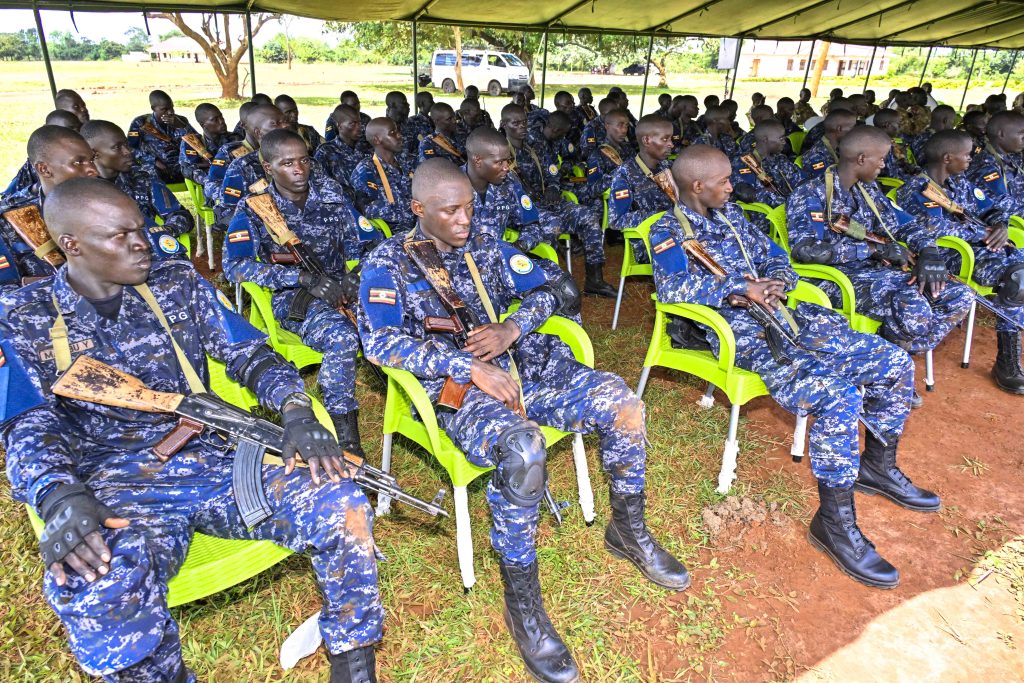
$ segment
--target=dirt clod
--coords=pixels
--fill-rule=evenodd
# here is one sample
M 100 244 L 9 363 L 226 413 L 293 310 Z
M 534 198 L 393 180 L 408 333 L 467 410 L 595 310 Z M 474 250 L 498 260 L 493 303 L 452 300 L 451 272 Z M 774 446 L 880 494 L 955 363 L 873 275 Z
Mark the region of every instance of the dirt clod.
M 733 496 L 727 497 L 714 505 L 706 506 L 702 513 L 703 523 L 711 541 L 715 543 L 724 532 L 728 532 L 729 538 L 735 540 L 742 537 L 748 529 L 760 527 L 767 522 L 779 527 L 788 525 L 788 519 L 779 509 L 777 503 L 773 502 L 769 504 L 747 496 Z

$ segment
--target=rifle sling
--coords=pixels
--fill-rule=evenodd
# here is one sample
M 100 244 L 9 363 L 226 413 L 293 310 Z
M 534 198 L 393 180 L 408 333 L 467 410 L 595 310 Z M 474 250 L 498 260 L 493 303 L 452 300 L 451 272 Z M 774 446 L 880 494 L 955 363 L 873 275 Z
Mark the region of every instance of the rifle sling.
M 872 213 L 878 221 L 881 228 L 892 242 L 896 243 L 898 242 L 889 230 L 885 223 L 875 202 L 870 196 L 862 184 L 858 180 L 855 184 Z M 835 174 L 833 170 L 835 166 L 829 166 L 825 172 L 825 187 L 826 219 L 829 225 L 832 225 L 832 203 L 834 191 Z
M 372 157 L 372 161 L 375 167 L 387 200 L 388 204 L 394 204 L 395 200 L 390 184 L 382 164 L 376 152 Z
M 646 165 L 639 153 L 635 156 L 635 160 L 641 170 L 649 180 L 655 183 L 670 199 L 674 206 L 678 199 L 675 190 L 667 181 L 661 173 L 656 174 Z
M 464 155 L 458 151 L 444 135 L 440 133 L 436 133 L 433 138 L 433 142 L 450 154 L 456 157 L 461 161 L 464 161 Z
M 617 150 L 609 144 L 605 143 L 598 148 L 601 154 L 602 154 L 617 166 L 622 166 L 623 161 Z

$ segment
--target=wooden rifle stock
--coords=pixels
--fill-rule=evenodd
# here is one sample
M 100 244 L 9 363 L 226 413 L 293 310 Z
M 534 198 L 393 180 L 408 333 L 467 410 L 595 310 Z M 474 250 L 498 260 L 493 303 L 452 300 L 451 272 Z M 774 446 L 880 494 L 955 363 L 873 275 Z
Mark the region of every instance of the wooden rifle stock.
M 829 227 L 832 231 L 842 235 L 847 235 L 850 228 L 851 218 L 846 215 L 842 214 L 835 217 L 835 219 L 829 223 Z M 862 240 L 871 244 L 884 245 L 890 244 L 891 240 L 887 237 L 866 230 Z M 908 262 L 911 267 L 916 264 L 916 256 L 907 248 Z M 855 236 L 849 235 L 855 239 Z M 889 265 L 893 264 L 885 262 Z

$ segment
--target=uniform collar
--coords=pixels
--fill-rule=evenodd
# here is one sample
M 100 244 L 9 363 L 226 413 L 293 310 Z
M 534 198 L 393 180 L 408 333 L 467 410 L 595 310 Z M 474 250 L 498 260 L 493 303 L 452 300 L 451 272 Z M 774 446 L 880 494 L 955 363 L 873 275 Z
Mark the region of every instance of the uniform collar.
M 90 302 L 86 298 L 75 291 L 67 280 L 67 266 L 63 265 L 57 269 L 53 280 L 52 293 L 61 313 L 65 316 L 72 315 L 77 316 L 85 325 L 96 325 L 106 320 L 99 316 Z M 132 287 L 125 285 L 122 311 L 127 307 L 127 302 L 131 296 L 137 296 Z M 153 272 L 151 268 L 149 280 L 151 280 Z

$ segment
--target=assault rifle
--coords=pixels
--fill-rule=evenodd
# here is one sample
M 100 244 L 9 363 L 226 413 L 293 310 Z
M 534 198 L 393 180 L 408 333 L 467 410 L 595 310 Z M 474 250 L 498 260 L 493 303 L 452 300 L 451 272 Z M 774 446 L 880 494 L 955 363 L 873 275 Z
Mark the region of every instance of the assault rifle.
M 252 528 L 274 514 L 262 485 L 262 464 L 285 465 L 280 457 L 284 428 L 226 402 L 210 393 L 182 394 L 156 391 L 148 388 L 138 378 L 87 356 L 79 356 L 52 387 L 54 394 L 65 398 L 154 413 L 171 413 L 179 416 L 179 422 L 153 449 L 160 460 L 166 462 L 194 437 L 209 428 L 237 441 L 233 464 L 232 481 L 235 500 L 245 524 Z M 393 476 L 368 464 L 363 458 L 346 451 L 343 455 L 349 477 L 360 486 L 416 508 L 432 516 L 449 516 L 440 505 L 446 492 L 442 488 L 431 502 L 424 501 L 405 492 Z

